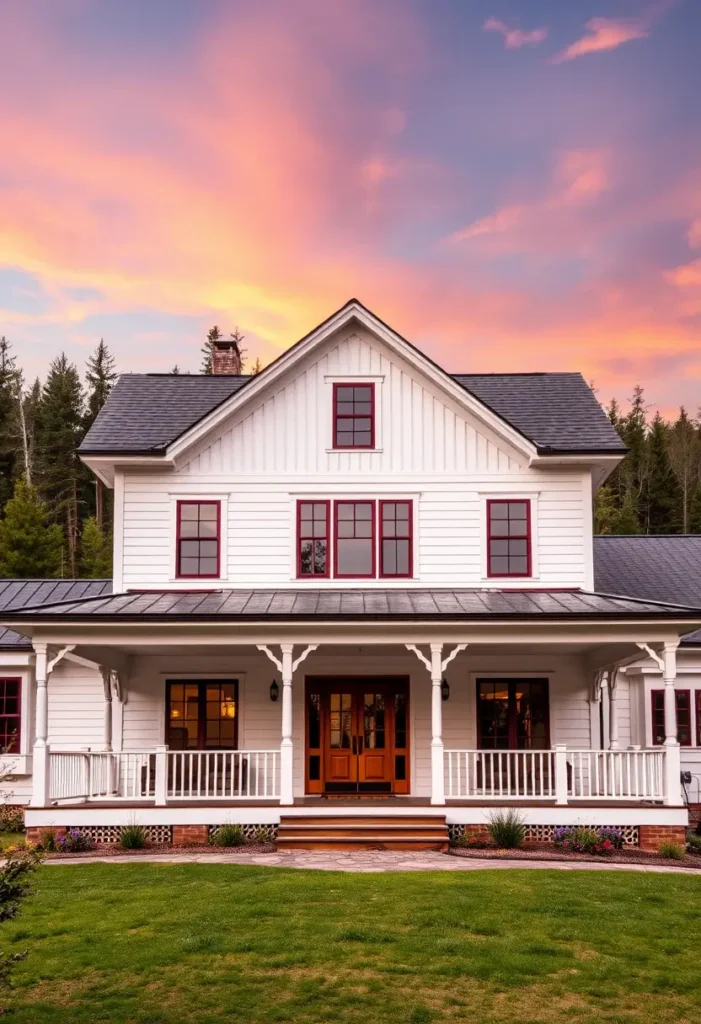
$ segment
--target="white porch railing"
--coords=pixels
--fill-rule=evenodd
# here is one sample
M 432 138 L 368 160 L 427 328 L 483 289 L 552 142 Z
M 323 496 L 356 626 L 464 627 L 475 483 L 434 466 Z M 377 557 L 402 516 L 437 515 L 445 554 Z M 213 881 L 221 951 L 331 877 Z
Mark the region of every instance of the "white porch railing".
M 503 798 L 517 800 L 554 800 L 561 805 L 575 800 L 660 801 L 665 799 L 665 750 L 569 750 L 559 747 L 552 751 L 472 750 L 444 750 L 445 794 L 447 799 L 497 800 Z
M 279 750 L 209 751 L 170 751 L 163 747 L 155 751 L 143 752 L 50 752 L 50 800 L 56 802 L 153 802 L 163 804 L 173 801 L 202 801 L 260 799 L 279 799 Z
M 538 751 L 486 750 L 445 750 L 446 784 L 446 798 L 482 798 L 486 799 L 505 798 L 549 799 L 555 797 L 555 777 L 554 752 L 546 750 Z

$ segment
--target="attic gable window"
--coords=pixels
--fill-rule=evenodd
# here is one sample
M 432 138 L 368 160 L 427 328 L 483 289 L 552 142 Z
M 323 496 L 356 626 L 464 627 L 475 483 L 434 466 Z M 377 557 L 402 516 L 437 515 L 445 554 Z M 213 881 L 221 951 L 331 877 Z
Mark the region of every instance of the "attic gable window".
M 489 577 L 531 577 L 531 518 L 529 501 L 491 500 L 487 502 L 487 573 Z
M 338 449 L 373 449 L 375 445 L 375 383 L 363 383 L 355 384 L 335 383 L 333 389 L 333 448 Z
M 218 578 L 220 574 L 220 553 L 221 509 L 219 502 L 179 501 L 177 505 L 177 527 L 176 572 L 178 578 Z

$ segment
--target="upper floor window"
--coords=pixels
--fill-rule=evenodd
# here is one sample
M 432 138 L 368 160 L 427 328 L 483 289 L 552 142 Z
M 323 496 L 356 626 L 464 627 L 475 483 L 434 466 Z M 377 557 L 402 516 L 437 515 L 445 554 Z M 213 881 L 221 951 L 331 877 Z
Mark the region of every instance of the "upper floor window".
M 487 573 L 489 577 L 527 577 L 531 575 L 531 521 L 529 501 L 489 500 L 487 504 Z
M 677 740 L 681 746 L 692 746 L 692 741 L 691 731 L 692 727 L 691 720 L 691 696 L 689 690 L 675 690 L 676 717 L 677 731 Z M 665 738 L 665 719 L 664 690 L 653 690 L 651 694 L 652 704 L 652 741 L 654 745 L 663 745 Z
M 408 501 L 380 501 L 380 577 L 412 577 L 412 503 Z
M 315 576 L 320 577 L 329 577 L 329 501 L 318 501 L 312 502 L 298 501 L 298 547 L 297 556 L 299 577 Z
M 350 384 L 336 383 L 333 387 L 333 447 L 339 449 L 373 449 L 375 444 L 375 383 Z
M 177 530 L 176 575 L 180 578 L 217 578 L 220 574 L 220 502 L 179 501 L 177 505 Z
M 371 501 L 347 502 L 338 500 L 335 504 L 335 577 L 362 578 L 375 577 L 375 503 Z
M 0 751 L 6 753 L 16 753 L 20 752 L 21 702 L 21 680 L 17 678 L 0 678 Z

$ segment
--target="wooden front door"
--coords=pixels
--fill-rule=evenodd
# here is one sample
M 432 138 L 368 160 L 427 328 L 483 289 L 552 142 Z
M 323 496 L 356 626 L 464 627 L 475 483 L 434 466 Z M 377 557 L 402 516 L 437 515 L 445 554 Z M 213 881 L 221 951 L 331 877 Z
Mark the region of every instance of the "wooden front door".
M 307 711 L 307 792 L 332 793 L 387 793 L 408 792 L 408 686 L 406 680 L 374 678 L 356 679 L 308 680 Z

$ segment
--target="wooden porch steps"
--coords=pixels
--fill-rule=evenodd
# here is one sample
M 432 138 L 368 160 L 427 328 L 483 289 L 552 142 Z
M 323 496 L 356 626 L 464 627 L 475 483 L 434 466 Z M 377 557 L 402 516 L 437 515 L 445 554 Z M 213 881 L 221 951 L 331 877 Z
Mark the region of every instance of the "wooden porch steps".
M 445 816 L 423 815 L 391 815 L 373 814 L 336 816 L 319 814 L 303 816 L 281 816 L 277 845 L 279 849 L 297 850 L 332 849 L 348 850 L 369 849 L 433 850 L 447 850 L 449 837 Z

